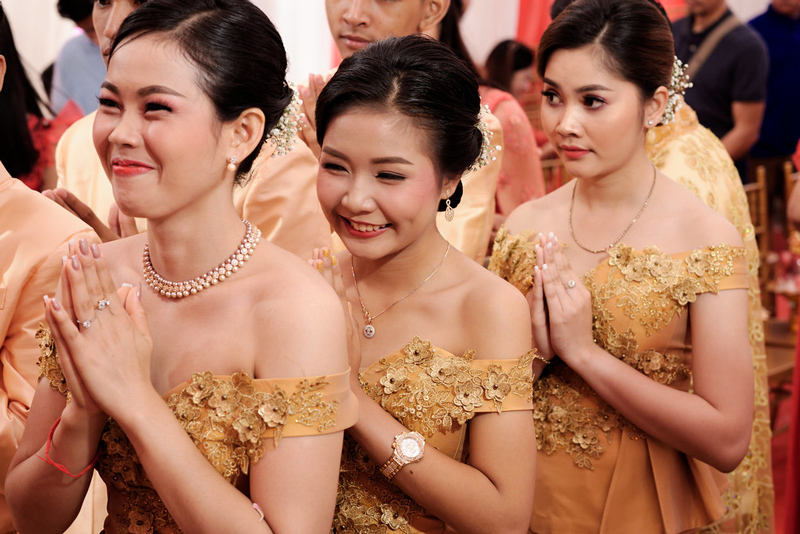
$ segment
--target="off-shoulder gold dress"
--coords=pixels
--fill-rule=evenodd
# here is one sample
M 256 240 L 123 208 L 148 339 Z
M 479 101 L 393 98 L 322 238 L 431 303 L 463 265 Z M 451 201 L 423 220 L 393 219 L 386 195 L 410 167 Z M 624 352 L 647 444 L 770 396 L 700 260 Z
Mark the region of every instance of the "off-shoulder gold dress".
M 357 416 L 357 402 L 349 387 L 349 371 L 335 375 L 316 377 L 269 379 L 253 379 L 243 372 L 228 376 L 215 376 L 210 372 L 194 373 L 189 380 L 177 386 L 164 395 L 164 399 L 200 451 L 227 481 L 245 491 L 250 464 L 258 461 L 269 448 L 278 446 L 282 437 L 318 435 L 342 431 L 355 423 Z M 135 534 L 176 534 L 182 532 L 167 510 L 150 482 L 133 447 L 119 425 L 110 418 L 102 434 L 96 467 L 108 489 L 108 516 L 104 524 L 106 534 L 130 533 Z M 59 364 L 54 342 L 48 331 L 41 329 L 38 335 L 42 350 L 39 362 L 41 376 L 48 381 L 51 387 L 69 398 L 69 392 Z
M 465 461 L 468 445 L 468 423 L 477 413 L 531 410 L 532 377 L 531 373 L 532 351 L 515 360 L 476 360 L 472 351 L 459 356 L 435 347 L 430 342 L 415 338 L 401 350 L 376 362 L 360 373 L 361 385 L 370 397 L 406 427 L 424 435 L 428 447 L 433 447 L 459 461 Z M 411 499 L 380 473 L 379 468 L 353 439 L 346 435 L 345 440 L 333 532 L 359 534 L 363 533 L 386 534 L 399 531 L 405 534 L 445 532 L 446 525 Z
M 727 487 L 727 479 L 715 469 L 648 436 L 606 403 L 570 368 L 557 359 L 534 385 L 534 415 L 538 449 L 535 501 L 530 531 L 543 534 L 584 533 L 623 533 L 674 534 L 701 528 L 720 518 L 726 509 L 720 493 Z M 606 259 L 582 278 L 592 296 L 593 338 L 599 346 L 653 380 L 685 392 L 691 389 L 692 349 L 687 307 L 702 293 L 747 288 L 745 249 L 722 245 L 669 255 L 652 246 L 638 251 L 621 243 L 611 248 Z M 499 230 L 489 268 L 525 293 L 530 290 L 535 256 L 531 232 L 513 236 L 503 229 Z

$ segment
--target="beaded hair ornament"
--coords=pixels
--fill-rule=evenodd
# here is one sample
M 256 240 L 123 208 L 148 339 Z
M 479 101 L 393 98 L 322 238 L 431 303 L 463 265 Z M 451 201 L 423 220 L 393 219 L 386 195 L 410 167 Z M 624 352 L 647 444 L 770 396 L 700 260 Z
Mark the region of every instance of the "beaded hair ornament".
M 666 107 L 661 119 L 661 124 L 666 125 L 673 121 L 677 112 L 683 104 L 683 99 L 686 89 L 690 88 L 694 85 L 690 82 L 686 71 L 688 68 L 688 64 L 684 64 L 681 60 L 676 57 L 674 59 L 672 76 L 668 91 L 669 95 Z
M 285 155 L 293 149 L 297 140 L 296 133 L 298 129 L 298 122 L 302 101 L 294 84 L 290 83 L 289 87 L 292 92 L 292 98 L 290 102 L 286 107 L 277 123 L 269 133 L 267 138 L 275 148 L 271 157 L 275 157 Z
M 480 131 L 482 135 L 482 142 L 480 152 L 476 159 L 468 169 L 468 172 L 473 172 L 487 165 L 491 162 L 496 160 L 495 153 L 503 149 L 501 145 L 491 145 L 491 139 L 494 133 L 489 130 L 488 124 L 486 123 L 485 118 L 490 112 L 488 105 L 483 105 L 480 110 L 476 126 Z

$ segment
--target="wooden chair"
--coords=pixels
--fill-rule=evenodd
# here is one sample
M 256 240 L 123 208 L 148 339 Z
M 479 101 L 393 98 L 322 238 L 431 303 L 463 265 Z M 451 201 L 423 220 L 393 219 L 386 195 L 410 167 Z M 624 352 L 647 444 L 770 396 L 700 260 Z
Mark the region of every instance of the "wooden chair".
M 573 177 L 566 172 L 563 164 L 559 157 L 550 159 L 542 160 L 542 167 L 546 193 L 552 192 L 571 180 Z
M 756 170 L 756 181 L 744 185 L 750 213 L 759 250 L 762 268 L 760 274 L 762 285 L 767 281 L 765 277 L 768 271 L 766 268 L 766 260 L 769 249 L 769 234 L 770 224 L 768 208 L 768 196 L 766 170 L 765 166 L 758 166 Z
M 785 201 L 785 205 L 788 209 L 788 203 L 792 195 L 793 190 L 800 176 L 800 172 L 795 172 L 791 161 L 785 161 L 783 166 Z M 798 229 L 796 224 L 789 219 L 787 214 L 785 221 L 785 225 L 788 237 L 792 232 Z

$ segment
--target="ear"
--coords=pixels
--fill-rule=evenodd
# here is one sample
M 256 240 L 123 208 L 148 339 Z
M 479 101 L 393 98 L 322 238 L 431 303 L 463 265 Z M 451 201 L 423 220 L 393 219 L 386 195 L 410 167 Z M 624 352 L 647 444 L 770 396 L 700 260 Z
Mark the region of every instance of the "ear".
M 456 178 L 444 178 L 440 193 L 440 199 L 445 200 L 449 198 L 454 194 L 457 187 L 462 178 L 458 177 Z
M 4 57 L 5 56 L 0 55 L 0 90 L 2 90 L 4 80 L 6 71 L 6 61 Z
M 654 126 L 659 124 L 665 111 L 669 96 L 669 92 L 664 86 L 660 86 L 651 98 L 646 101 L 644 117 L 645 128 L 649 128 L 651 123 Z
M 450 6 L 450 0 L 426 0 L 423 16 L 418 28 L 418 33 L 425 33 L 438 27 L 438 26 L 447 13 Z
M 265 126 L 265 117 L 263 111 L 257 108 L 249 108 L 242 112 L 239 117 L 227 126 L 231 141 L 231 150 L 227 157 L 234 156 L 240 161 L 244 159 L 255 150 L 260 147 Z

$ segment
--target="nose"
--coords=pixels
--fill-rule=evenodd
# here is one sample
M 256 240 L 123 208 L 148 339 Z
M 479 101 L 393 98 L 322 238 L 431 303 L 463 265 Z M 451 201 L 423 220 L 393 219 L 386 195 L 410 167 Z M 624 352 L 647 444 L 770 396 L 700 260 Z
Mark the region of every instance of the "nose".
M 561 111 L 555 130 L 557 134 L 564 137 L 577 136 L 580 132 L 580 123 L 579 118 L 580 110 L 577 106 L 565 105 L 561 109 Z
M 342 206 L 351 213 L 355 215 L 369 213 L 375 210 L 377 206 L 372 193 L 372 189 L 370 186 L 371 179 L 364 179 L 357 177 L 349 181 L 349 185 L 341 201 Z
M 133 10 L 133 8 L 125 3 L 121 2 L 116 2 L 112 4 L 111 12 L 103 29 L 103 35 L 110 40 L 113 40 L 122 23 L 125 19 Z
M 343 20 L 348 24 L 353 27 L 361 25 L 366 25 L 368 22 L 368 15 L 367 4 L 369 0 L 351 0 L 349 7 L 343 14 Z
M 138 121 L 133 113 L 123 111 L 119 116 L 108 137 L 108 141 L 112 144 L 117 146 L 132 147 L 137 145 L 140 138 L 139 132 Z

